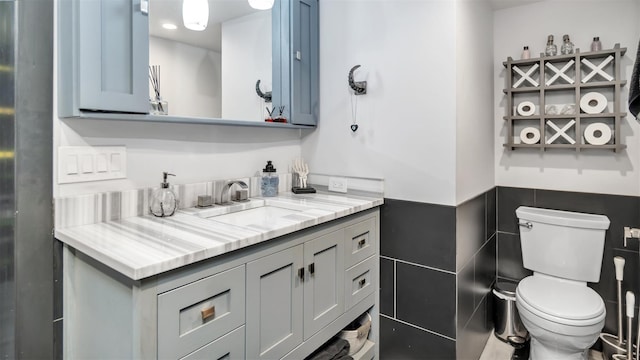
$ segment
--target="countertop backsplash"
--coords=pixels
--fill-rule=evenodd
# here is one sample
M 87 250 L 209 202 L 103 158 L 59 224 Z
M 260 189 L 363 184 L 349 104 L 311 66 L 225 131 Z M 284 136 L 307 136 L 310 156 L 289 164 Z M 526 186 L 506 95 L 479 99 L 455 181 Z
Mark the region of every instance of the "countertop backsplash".
M 149 200 L 153 191 L 158 187 L 119 192 L 105 192 L 54 199 L 55 213 L 55 228 L 60 229 L 128 218 L 149 214 Z M 179 210 L 196 206 L 198 196 L 219 194 L 219 188 L 231 179 L 225 179 L 191 184 L 180 184 L 170 185 L 179 198 Z M 237 178 L 232 179 L 243 181 L 249 185 L 249 197 L 260 197 L 260 176 L 253 177 Z M 289 192 L 292 186 L 292 173 L 281 173 L 279 187 L 279 193 Z

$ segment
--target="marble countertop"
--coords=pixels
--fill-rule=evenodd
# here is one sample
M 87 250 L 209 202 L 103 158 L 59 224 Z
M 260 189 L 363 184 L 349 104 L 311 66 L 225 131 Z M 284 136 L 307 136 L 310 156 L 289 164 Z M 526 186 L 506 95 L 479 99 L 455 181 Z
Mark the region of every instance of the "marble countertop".
M 170 217 L 160 218 L 148 215 L 55 230 L 55 236 L 58 240 L 82 252 L 134 280 L 138 280 L 245 247 L 352 214 L 379 206 L 383 204 L 383 197 L 375 197 L 321 193 L 300 195 L 285 193 L 273 198 L 253 198 L 250 202 L 237 204 L 230 207 L 216 206 L 205 210 L 199 209 L 188 209 L 180 210 Z M 206 218 L 244 209 L 260 207 L 265 205 L 295 210 L 289 214 L 264 221 L 239 225 L 221 222 Z

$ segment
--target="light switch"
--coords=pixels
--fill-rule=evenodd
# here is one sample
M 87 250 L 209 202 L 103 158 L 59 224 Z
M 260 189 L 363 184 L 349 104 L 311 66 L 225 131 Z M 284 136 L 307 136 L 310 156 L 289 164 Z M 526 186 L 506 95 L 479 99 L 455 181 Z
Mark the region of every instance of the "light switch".
M 89 174 L 94 172 L 93 167 L 93 155 L 91 154 L 83 154 L 81 157 L 81 165 L 82 173 L 85 174 Z
M 66 164 L 66 174 L 71 175 L 77 174 L 78 172 L 78 159 L 77 155 L 67 155 L 65 160 L 64 158 L 64 160 Z
M 107 154 L 97 154 L 96 159 L 96 171 L 99 173 L 104 173 L 108 171 L 107 160 Z
M 121 158 L 121 154 L 117 153 L 113 153 L 110 155 L 111 161 L 111 171 L 114 172 L 121 171 L 121 163 L 122 159 Z
M 126 147 L 122 146 L 60 146 L 58 149 L 57 163 L 58 183 L 61 184 L 126 178 Z

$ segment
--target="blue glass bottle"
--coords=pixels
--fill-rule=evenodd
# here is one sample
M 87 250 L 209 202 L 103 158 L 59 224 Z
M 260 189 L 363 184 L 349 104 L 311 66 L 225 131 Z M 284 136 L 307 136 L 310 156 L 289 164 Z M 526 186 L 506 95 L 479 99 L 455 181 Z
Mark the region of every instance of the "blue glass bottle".
M 276 172 L 276 170 L 272 163 L 272 161 L 268 161 L 266 166 L 263 170 L 263 174 L 261 180 L 261 193 L 263 197 L 270 197 L 277 196 L 278 192 L 279 182 L 279 178 Z

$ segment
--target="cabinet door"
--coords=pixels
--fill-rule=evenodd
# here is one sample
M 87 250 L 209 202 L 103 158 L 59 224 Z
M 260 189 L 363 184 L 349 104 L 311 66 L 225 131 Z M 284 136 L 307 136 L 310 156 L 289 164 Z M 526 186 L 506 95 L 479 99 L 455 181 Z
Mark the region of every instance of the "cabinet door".
M 247 359 L 275 359 L 280 358 L 289 352 L 302 342 L 303 338 L 302 330 L 303 318 L 303 280 L 298 275 L 303 266 L 303 245 L 299 245 L 259 259 L 247 264 L 246 317 L 246 353 Z
M 344 231 L 340 230 L 304 243 L 304 253 L 307 272 L 304 289 L 304 336 L 306 340 L 318 331 L 342 314 L 344 310 L 344 239 Z
M 77 59 L 77 93 L 77 109 L 118 112 L 147 113 L 149 105 L 148 65 L 149 59 L 148 32 L 148 15 L 141 10 L 141 0 L 73 0 L 76 7 L 77 28 L 73 29 L 77 47 L 74 51 Z
M 316 125 L 317 121 L 319 93 L 319 31 L 318 0 L 292 0 L 292 29 L 291 33 L 292 39 L 292 54 L 291 117 L 291 122 L 295 124 Z

